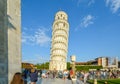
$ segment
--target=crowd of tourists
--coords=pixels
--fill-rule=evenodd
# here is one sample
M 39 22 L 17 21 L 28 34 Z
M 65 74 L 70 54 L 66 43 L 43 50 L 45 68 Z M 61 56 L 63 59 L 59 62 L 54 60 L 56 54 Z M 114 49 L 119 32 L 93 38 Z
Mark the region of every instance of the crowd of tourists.
M 28 84 L 29 81 L 30 83 L 31 84 L 36 84 L 36 83 L 39 78 L 41 79 L 41 78 L 43 79 L 48 78 L 52 79 L 59 78 L 65 80 L 71 80 L 71 84 L 72 84 L 72 78 L 75 78 L 76 80 L 76 84 L 87 84 L 87 80 L 92 79 L 92 80 L 95 79 L 109 79 L 120 78 L 120 71 L 118 70 L 100 70 L 84 71 L 76 71 L 76 72 L 75 74 L 71 68 L 69 70 L 57 71 L 56 69 L 52 70 L 48 70 L 44 69 L 42 70 L 30 69 L 26 69 L 22 71 L 24 72 L 20 73 L 19 72 L 15 74 L 11 83 L 12 84 Z M 19 81 L 19 83 L 15 83 L 18 81 Z
M 22 70 L 24 71 L 21 73 L 19 72 L 15 73 L 15 74 L 11 83 L 11 84 L 37 84 L 35 83 L 39 80 L 37 79 L 41 79 L 42 77 L 42 79 L 47 78 L 53 79 L 58 78 L 62 78 L 60 79 L 67 80 L 65 79 L 71 80 L 71 84 L 72 84 L 73 71 L 70 67 L 70 70 L 58 71 L 56 69 L 52 70 L 48 70 L 44 69 L 43 70 L 29 69 Z M 17 82 L 17 81 L 21 81 L 18 83 Z
M 30 70 L 26 69 L 22 72 L 24 73 L 17 72 L 15 73 L 12 80 L 10 84 L 28 84 L 28 80 L 30 80 L 30 84 L 36 84 L 36 83 L 38 79 L 38 71 L 34 69 L 28 69 Z
M 87 72 L 87 78 L 90 79 L 111 79 L 120 78 L 120 71 L 118 70 L 93 70 L 91 71 L 87 71 L 89 72 L 83 71 L 77 71 L 76 74 L 78 78 L 80 77 L 84 77 L 84 76 Z

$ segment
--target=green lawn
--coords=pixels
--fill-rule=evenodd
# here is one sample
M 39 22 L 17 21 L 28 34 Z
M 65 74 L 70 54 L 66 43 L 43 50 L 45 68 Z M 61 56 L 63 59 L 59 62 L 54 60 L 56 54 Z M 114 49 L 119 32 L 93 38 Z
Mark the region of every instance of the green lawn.
M 97 83 L 100 84 L 105 84 L 105 81 L 107 81 L 107 84 L 120 84 L 120 79 L 110 79 L 106 80 L 97 80 Z M 92 80 L 87 81 L 91 84 L 94 84 L 94 81 Z

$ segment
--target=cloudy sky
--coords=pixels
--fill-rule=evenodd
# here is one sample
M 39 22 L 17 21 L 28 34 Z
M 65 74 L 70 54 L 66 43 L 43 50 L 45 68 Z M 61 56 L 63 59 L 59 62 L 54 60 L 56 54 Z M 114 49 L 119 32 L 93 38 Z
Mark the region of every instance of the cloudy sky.
M 50 52 L 52 32 L 52 25 L 54 21 L 54 17 L 57 12 L 63 10 L 61 11 L 65 11 L 68 15 L 68 21 L 70 25 L 69 38 L 68 53 L 68 57 L 67 61 L 70 61 L 70 56 L 72 55 L 76 55 L 77 61 L 81 61 L 81 62 L 95 59 L 95 58 L 103 56 L 113 57 L 117 57 L 116 56 L 120 59 L 120 0 L 21 0 L 22 24 L 22 61 L 25 62 L 38 63 L 42 63 L 50 60 Z

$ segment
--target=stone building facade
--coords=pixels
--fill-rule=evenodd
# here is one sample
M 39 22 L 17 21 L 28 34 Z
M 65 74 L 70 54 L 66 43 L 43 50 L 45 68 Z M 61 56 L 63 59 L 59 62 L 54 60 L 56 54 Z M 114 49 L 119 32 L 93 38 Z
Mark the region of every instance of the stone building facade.
M 10 82 L 15 72 L 21 72 L 21 0 L 0 0 L 0 84 L 10 84 Z
M 68 17 L 66 13 L 62 11 L 60 11 L 56 13 L 54 23 L 53 22 L 52 36 L 51 51 L 50 62 L 49 69 L 52 70 L 56 69 L 57 70 L 62 70 L 66 69 L 67 65 L 66 61 L 67 57 L 68 47 L 68 43 L 69 29 Z

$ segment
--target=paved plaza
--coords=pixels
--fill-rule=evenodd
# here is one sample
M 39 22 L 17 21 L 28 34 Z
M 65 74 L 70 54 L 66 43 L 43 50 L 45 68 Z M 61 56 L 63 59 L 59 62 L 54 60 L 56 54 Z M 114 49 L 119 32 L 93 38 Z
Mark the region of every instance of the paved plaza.
M 37 84 L 72 84 L 71 81 L 72 80 L 68 80 L 58 79 L 49 79 L 51 78 L 41 79 L 39 78 L 37 82 Z M 73 80 L 73 84 L 76 84 L 75 81 L 76 80 Z M 29 84 L 29 82 L 27 83 Z

